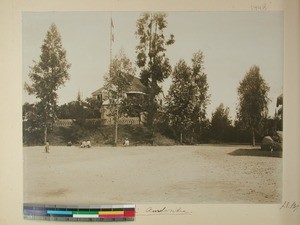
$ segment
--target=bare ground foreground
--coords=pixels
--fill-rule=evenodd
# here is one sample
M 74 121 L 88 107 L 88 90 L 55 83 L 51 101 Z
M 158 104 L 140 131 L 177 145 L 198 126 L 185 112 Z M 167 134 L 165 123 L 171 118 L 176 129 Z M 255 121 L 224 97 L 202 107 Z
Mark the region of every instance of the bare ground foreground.
M 282 184 L 282 159 L 274 153 L 261 151 L 247 146 L 234 146 L 200 145 L 202 146 L 134 147 L 94 147 L 87 149 L 81 149 L 75 146 L 69 147 L 50 146 L 50 154 L 44 153 L 44 147 L 24 147 L 24 202 L 27 203 L 89 205 L 93 204 L 142 203 L 275 203 L 281 202 Z

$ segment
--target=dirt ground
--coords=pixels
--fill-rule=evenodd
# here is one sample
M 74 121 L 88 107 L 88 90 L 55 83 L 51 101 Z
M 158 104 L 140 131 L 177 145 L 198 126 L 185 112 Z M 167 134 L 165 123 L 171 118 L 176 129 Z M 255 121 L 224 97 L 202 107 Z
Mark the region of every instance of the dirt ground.
M 24 202 L 27 203 L 91 205 L 91 204 L 144 203 L 275 203 L 281 202 L 282 184 L 282 159 L 275 153 L 265 152 L 246 146 L 234 146 L 203 145 L 199 146 L 137 147 L 93 147 L 85 150 L 75 146 L 69 147 L 50 146 L 50 154 L 44 153 L 44 147 L 24 147 Z

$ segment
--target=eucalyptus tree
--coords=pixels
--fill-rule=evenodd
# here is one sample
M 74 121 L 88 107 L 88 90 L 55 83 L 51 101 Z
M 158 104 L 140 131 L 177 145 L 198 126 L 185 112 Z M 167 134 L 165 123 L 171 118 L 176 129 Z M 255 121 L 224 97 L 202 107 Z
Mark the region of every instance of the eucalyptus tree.
M 137 28 L 136 33 L 135 33 L 139 40 L 139 43 L 136 47 L 137 58 L 136 62 L 141 71 L 140 75 L 141 81 L 146 87 L 147 92 L 148 100 L 146 108 L 147 116 L 146 118 L 148 127 L 152 130 L 152 134 L 154 135 L 153 126 L 155 119 L 157 115 L 158 105 L 157 98 L 158 94 L 162 91 L 160 84 L 171 74 L 172 70 L 169 59 L 166 55 L 166 47 L 171 45 L 175 42 L 174 35 L 171 34 L 168 38 L 165 34 L 165 30 L 167 27 L 167 15 L 164 13 L 142 13 L 136 24 Z

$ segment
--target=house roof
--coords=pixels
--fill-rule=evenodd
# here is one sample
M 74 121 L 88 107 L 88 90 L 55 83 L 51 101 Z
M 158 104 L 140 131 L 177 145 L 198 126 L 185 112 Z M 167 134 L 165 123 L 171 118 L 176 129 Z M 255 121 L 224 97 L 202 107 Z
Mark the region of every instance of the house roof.
M 130 76 L 131 81 L 130 82 L 130 86 L 128 90 L 128 92 L 138 92 L 136 93 L 140 92 L 145 93 L 146 89 L 146 87 L 141 83 L 140 79 L 132 75 L 127 75 Z M 96 90 L 97 91 L 92 92 L 92 96 L 96 96 L 102 93 L 105 89 L 106 88 L 102 87 Z
M 96 96 L 100 94 L 101 94 L 104 89 L 104 87 L 102 87 L 96 90 L 97 91 L 92 92 L 92 96 Z

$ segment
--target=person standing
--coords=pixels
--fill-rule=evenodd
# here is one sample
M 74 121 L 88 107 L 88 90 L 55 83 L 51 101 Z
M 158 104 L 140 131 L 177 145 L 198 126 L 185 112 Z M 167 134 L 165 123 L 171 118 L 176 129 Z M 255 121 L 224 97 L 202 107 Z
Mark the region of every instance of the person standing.
M 45 147 L 45 151 L 46 153 L 50 153 L 50 146 L 49 141 L 46 141 Z

